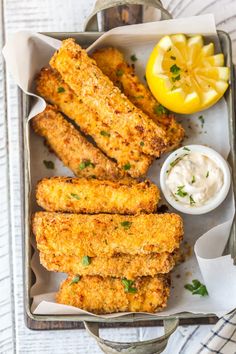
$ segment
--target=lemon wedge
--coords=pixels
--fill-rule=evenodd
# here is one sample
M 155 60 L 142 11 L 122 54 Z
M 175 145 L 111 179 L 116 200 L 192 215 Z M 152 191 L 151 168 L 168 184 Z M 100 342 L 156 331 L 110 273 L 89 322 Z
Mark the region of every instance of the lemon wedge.
M 204 45 L 202 36 L 198 35 L 187 37 L 182 34 L 174 34 L 176 35 L 165 36 L 160 40 L 153 50 L 148 61 L 146 71 L 146 76 L 149 87 L 156 99 L 164 106 L 170 110 L 177 113 L 189 114 L 206 109 L 213 105 L 223 96 L 229 85 L 229 68 L 224 66 L 224 56 L 222 53 L 214 55 L 214 43 Z

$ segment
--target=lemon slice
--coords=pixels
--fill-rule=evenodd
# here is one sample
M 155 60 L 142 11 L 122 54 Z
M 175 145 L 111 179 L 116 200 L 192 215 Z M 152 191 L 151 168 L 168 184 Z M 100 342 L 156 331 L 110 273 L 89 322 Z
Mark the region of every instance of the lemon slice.
M 160 103 L 171 111 L 178 113 L 188 114 L 203 110 L 213 105 L 223 96 L 229 85 L 229 68 L 224 66 L 224 56 L 222 53 L 214 55 L 214 43 L 204 45 L 202 36 L 196 35 L 189 38 L 182 34 L 174 34 L 176 35 L 165 36 L 160 40 L 153 50 L 149 58 L 146 70 L 146 76 L 149 87 L 153 94 Z

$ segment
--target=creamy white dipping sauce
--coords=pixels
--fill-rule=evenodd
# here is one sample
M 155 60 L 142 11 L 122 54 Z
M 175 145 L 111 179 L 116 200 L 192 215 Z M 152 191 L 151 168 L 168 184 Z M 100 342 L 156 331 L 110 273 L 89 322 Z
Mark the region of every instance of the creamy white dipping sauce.
M 186 153 L 179 157 L 171 163 L 168 171 L 167 172 L 166 184 L 175 200 L 183 204 L 193 207 L 202 206 L 215 197 L 222 187 L 224 183 L 224 176 L 222 171 L 212 159 L 201 153 L 186 151 Z

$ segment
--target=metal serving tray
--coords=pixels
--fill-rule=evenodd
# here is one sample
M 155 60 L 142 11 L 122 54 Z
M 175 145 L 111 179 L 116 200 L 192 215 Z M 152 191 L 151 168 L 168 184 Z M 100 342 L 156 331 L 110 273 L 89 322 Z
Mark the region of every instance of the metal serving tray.
M 23 217 L 24 219 L 24 238 L 23 242 L 24 246 L 23 252 L 24 268 L 24 295 L 26 322 L 27 328 L 36 329 L 62 329 L 83 328 L 83 321 L 92 322 L 99 322 L 101 327 L 140 326 L 151 326 L 162 325 L 164 318 L 159 316 L 146 315 L 144 320 L 140 318 L 139 314 L 129 315 L 125 317 L 108 319 L 101 319 L 86 315 L 36 315 L 31 312 L 32 299 L 30 296 L 30 290 L 35 281 L 35 277 L 30 265 L 31 259 L 34 252 L 30 242 L 31 234 L 30 190 L 29 189 L 30 184 L 29 173 L 29 156 L 27 148 L 27 143 L 28 129 L 32 129 L 26 123 L 26 118 L 29 113 L 32 101 L 32 97 L 26 95 L 19 88 L 19 96 L 21 104 L 19 106 L 19 114 L 21 125 L 22 145 L 23 157 L 21 162 L 22 172 L 22 186 L 24 205 Z M 232 61 L 231 42 L 228 34 L 222 31 L 218 31 L 218 35 L 220 40 L 222 50 L 225 56 L 226 64 L 230 68 L 231 76 L 230 78 L 231 84 L 225 95 L 228 107 L 229 115 L 229 130 L 231 150 L 228 161 L 231 166 L 233 181 L 236 181 L 236 161 L 235 130 L 234 90 L 234 70 Z M 73 37 L 85 48 L 92 44 L 98 38 L 103 34 L 100 32 L 80 32 L 78 33 L 42 33 L 48 36 L 62 40 L 69 37 Z M 168 319 L 179 317 L 181 324 L 197 324 L 214 323 L 217 321 L 217 317 L 210 314 L 205 315 L 199 314 L 181 313 L 175 316 L 169 316 Z M 227 250 L 236 261 L 236 225 L 234 221 L 232 228 Z

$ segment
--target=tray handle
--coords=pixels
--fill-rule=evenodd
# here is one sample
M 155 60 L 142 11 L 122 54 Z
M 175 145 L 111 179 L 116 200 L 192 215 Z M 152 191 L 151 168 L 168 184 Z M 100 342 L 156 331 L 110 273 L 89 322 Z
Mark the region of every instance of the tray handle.
M 173 318 L 169 319 L 163 319 L 164 326 L 164 330 L 165 334 L 162 336 L 151 340 L 138 342 L 116 342 L 107 340 L 100 338 L 99 333 L 99 324 L 92 322 L 84 322 L 85 329 L 95 340 L 104 353 L 109 354 L 117 354 L 122 352 L 122 354 L 157 354 L 162 352 L 166 347 L 169 338 L 173 332 L 177 329 L 179 322 L 179 318 Z M 170 13 L 164 8 L 160 0 L 97 0 L 92 12 L 85 22 L 84 31 L 94 31 L 98 30 L 97 14 L 102 11 L 109 9 L 113 7 L 127 5 L 140 5 L 154 7 L 161 11 L 161 19 L 171 19 L 172 17 Z
M 160 10 L 161 12 L 161 19 L 167 20 L 172 18 L 172 16 L 163 6 L 160 0 L 97 0 L 95 4 L 94 8 L 92 12 L 88 17 L 85 22 L 84 29 L 84 31 L 97 31 L 98 29 L 97 17 L 96 15 L 100 12 L 104 10 L 106 10 L 113 7 L 125 5 L 140 5 L 154 7 Z
M 160 337 L 145 341 L 135 342 L 116 342 L 103 339 L 99 335 L 99 324 L 92 322 L 84 322 L 84 325 L 87 332 L 95 339 L 97 343 L 104 353 L 109 354 L 116 354 L 120 353 L 125 354 L 158 354 L 163 352 L 166 347 L 169 338 L 174 332 L 177 328 L 179 323 L 179 318 L 172 318 L 163 320 L 165 334 Z

